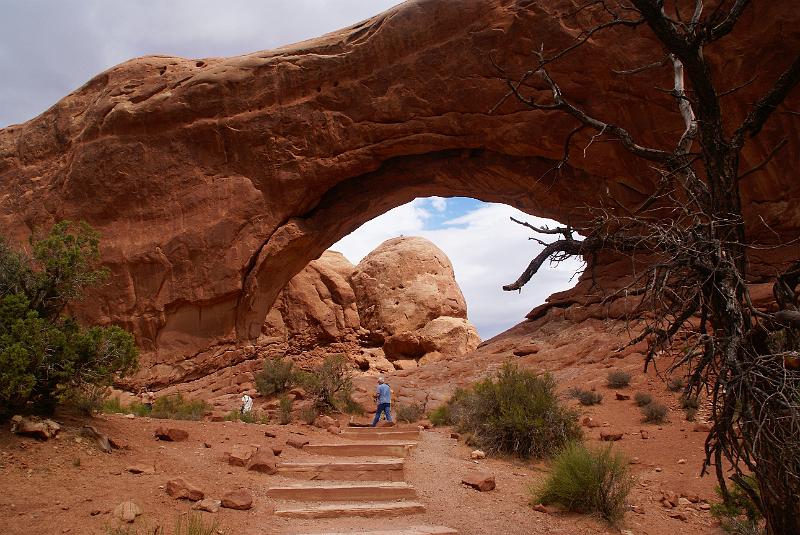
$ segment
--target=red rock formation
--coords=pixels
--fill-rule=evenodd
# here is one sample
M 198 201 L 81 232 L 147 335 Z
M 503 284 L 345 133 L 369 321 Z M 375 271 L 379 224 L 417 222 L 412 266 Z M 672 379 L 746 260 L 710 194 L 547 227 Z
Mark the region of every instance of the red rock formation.
M 543 44 L 548 51 L 565 46 L 578 31 L 578 21 L 562 15 L 575 9 L 572 1 L 475 0 L 470 2 L 410 1 L 355 26 L 297 45 L 235 57 L 198 60 L 159 56 L 134 59 L 98 75 L 34 120 L 0 130 L 0 228 L 17 241 L 61 218 L 84 219 L 103 232 L 102 257 L 112 272 L 111 282 L 80 308 L 83 316 L 94 321 L 118 323 L 133 331 L 145 352 L 157 353 L 167 375 L 190 361 L 193 370 L 230 349 L 213 345 L 240 341 L 240 348 L 225 357 L 232 363 L 246 361 L 247 342 L 260 336 L 265 317 L 283 286 L 313 258 L 362 223 L 419 195 L 461 195 L 510 204 L 530 213 L 576 223 L 586 219 L 585 207 L 604 194 L 623 204 L 635 204 L 651 191 L 654 178 L 645 165 L 630 159 L 615 143 L 596 143 L 559 174 L 543 175 L 561 155 L 564 137 L 574 126 L 573 120 L 557 112 L 527 110 L 512 100 L 488 114 L 506 90 L 489 58 L 514 74 L 531 64 L 530 50 Z M 678 137 L 682 124 L 670 96 L 652 88 L 671 84 L 668 69 L 632 77 L 614 76 L 610 69 L 643 65 L 662 55 L 646 28 L 609 30 L 550 67 L 569 98 L 610 121 L 626 126 L 642 143 L 655 144 Z M 786 51 L 800 48 L 800 13 L 792 0 L 759 1 L 733 33 L 706 55 L 733 87 L 760 75 L 725 103 L 728 120 L 736 121 L 786 64 Z M 749 177 L 742 187 L 751 236 L 769 241 L 796 235 L 800 225 L 800 184 L 787 169 L 800 159 L 798 121 L 789 114 L 776 114 L 761 137 L 747 146 L 741 167 L 757 165 L 779 137 L 789 142 L 762 173 Z M 790 253 L 786 247 L 752 259 L 753 274 L 768 273 Z M 623 266 L 600 266 L 595 275 L 612 283 Z M 796 94 L 786 107 L 799 108 Z

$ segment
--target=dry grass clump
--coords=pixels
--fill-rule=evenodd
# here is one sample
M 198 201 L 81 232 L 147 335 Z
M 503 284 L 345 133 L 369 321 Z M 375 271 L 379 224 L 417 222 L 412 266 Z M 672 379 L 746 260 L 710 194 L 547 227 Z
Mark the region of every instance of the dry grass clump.
M 577 398 L 582 405 L 586 406 L 590 406 L 595 405 L 601 403 L 603 396 L 599 393 L 595 391 L 581 391 L 577 396 Z
M 630 472 L 629 461 L 621 454 L 612 450 L 611 446 L 597 450 L 587 449 L 583 444 L 573 443 L 568 445 L 554 460 L 551 474 L 539 489 L 534 491 L 534 503 L 558 503 L 570 511 L 598 514 L 610 522 L 615 523 L 622 519 L 625 509 L 625 500 L 633 486 L 634 479 Z
M 423 404 L 419 403 L 413 403 L 409 404 L 397 404 L 395 408 L 397 422 L 412 423 L 419 421 L 425 415 L 425 408 Z
M 186 420 L 201 420 L 204 414 L 210 407 L 205 401 L 184 399 L 181 393 L 174 394 L 160 397 L 155 400 L 150 416 L 154 418 Z
M 665 422 L 668 411 L 668 407 L 662 403 L 656 402 L 651 402 L 641 408 L 644 418 L 644 422 L 660 424 Z
M 609 372 L 607 378 L 607 386 L 611 388 L 621 388 L 625 387 L 629 385 L 632 377 L 631 373 L 623 370 L 614 370 Z
M 634 396 L 634 401 L 637 406 L 642 407 L 649 404 L 654 400 L 650 394 L 642 392 L 637 392 Z

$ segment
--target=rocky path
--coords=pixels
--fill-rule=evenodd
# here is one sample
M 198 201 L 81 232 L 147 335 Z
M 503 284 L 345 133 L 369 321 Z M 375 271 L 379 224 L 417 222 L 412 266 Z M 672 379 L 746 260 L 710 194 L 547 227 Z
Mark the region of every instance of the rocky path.
M 354 517 L 385 517 L 380 525 L 408 523 L 411 517 L 425 512 L 425 505 L 417 500 L 417 490 L 405 481 L 405 465 L 409 454 L 419 440 L 418 428 L 347 428 L 336 441 L 306 444 L 303 450 L 313 455 L 310 459 L 278 464 L 279 475 L 304 481 L 288 484 L 276 484 L 268 488 L 267 495 L 276 501 L 275 516 L 302 519 L 342 519 L 341 529 L 335 521 L 328 531 L 312 533 L 315 535 L 335 535 L 360 533 L 374 535 L 431 535 L 458 534 L 456 530 L 441 526 L 411 524 L 395 529 L 372 531 L 353 531 L 347 529 L 348 519 Z

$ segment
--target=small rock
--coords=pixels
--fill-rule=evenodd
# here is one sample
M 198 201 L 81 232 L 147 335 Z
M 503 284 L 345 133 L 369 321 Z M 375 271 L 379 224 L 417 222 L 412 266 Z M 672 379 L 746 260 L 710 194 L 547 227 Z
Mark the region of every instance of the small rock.
M 679 497 L 681 498 L 678 498 L 678 505 L 681 506 L 687 506 L 691 505 L 691 502 L 687 499 L 683 497 Z
M 253 499 L 251 493 L 245 489 L 241 488 L 229 492 L 222 497 L 221 503 L 221 507 L 240 510 L 247 510 L 251 508 Z
M 271 448 L 259 448 L 251 457 L 247 465 L 248 470 L 269 474 L 273 474 L 277 472 L 275 456 Z
M 236 443 L 228 454 L 228 464 L 235 466 L 246 466 L 257 449 L 255 447 L 238 444 Z
M 156 437 L 160 440 L 177 442 L 184 441 L 188 439 L 188 434 L 185 430 L 174 428 L 169 428 L 165 426 L 160 426 L 155 429 L 154 433 Z
M 662 504 L 666 507 L 673 507 L 677 506 L 679 502 L 679 498 L 677 494 L 673 492 L 666 491 L 662 492 L 662 496 L 661 500 Z
M 594 421 L 592 417 L 587 416 L 582 420 L 582 424 L 583 426 L 591 428 L 599 427 L 602 425 L 598 422 Z
M 707 433 L 711 431 L 711 425 L 707 423 L 700 422 L 696 422 L 693 427 L 693 431 L 696 432 L 702 432 Z
M 639 505 L 631 505 L 630 508 L 634 513 L 641 514 L 645 514 L 645 512 L 644 507 L 643 507 Z
M 602 430 L 600 433 L 600 439 L 603 441 L 617 441 L 621 440 L 623 436 L 623 432 L 619 431 Z
M 172 497 L 176 499 L 186 499 L 194 501 L 202 500 L 204 497 L 204 492 L 196 486 L 191 483 L 187 482 L 181 478 L 177 478 L 168 481 L 166 485 L 166 492 Z
M 686 464 L 686 459 L 679 459 L 677 462 L 677 464 Z
M 630 400 L 630 395 L 619 393 L 621 392 L 616 392 L 615 395 L 616 399 L 622 401 Z
M 700 502 L 700 497 L 696 494 L 691 494 L 687 493 L 683 492 L 685 493 L 681 493 L 681 497 L 685 498 L 690 502 L 695 504 Z
M 53 420 L 45 419 L 41 419 L 34 417 L 24 417 L 16 414 L 11 420 L 11 432 L 16 434 L 28 436 L 41 440 L 46 440 L 56 437 L 61 429 L 60 425 Z
M 667 514 L 672 518 L 678 519 L 684 521 L 684 522 L 688 521 L 688 518 L 686 514 L 682 512 L 677 511 L 675 512 L 671 512 Z
M 553 514 L 557 512 L 557 509 L 551 506 L 548 506 L 540 503 L 535 505 L 532 508 L 536 511 L 541 512 L 547 514 Z
M 96 516 L 100 514 L 101 514 L 102 511 L 98 509 L 92 509 L 94 510 L 90 511 L 90 516 Z
M 296 400 L 302 400 L 306 398 L 306 393 L 302 388 L 296 387 L 297 388 L 293 388 L 286 394 L 293 397 L 295 401 Z
M 520 357 L 529 355 L 534 354 L 539 352 L 539 347 L 533 343 L 529 345 L 522 346 L 513 350 L 513 354 Z
M 109 437 L 109 442 L 112 448 L 120 450 L 130 450 L 131 448 L 130 443 L 124 439 L 116 438 Z
M 276 438 L 278 434 L 273 431 L 267 430 L 264 433 L 266 437 L 272 438 Z
M 286 442 L 287 445 L 298 449 L 301 449 L 310 442 L 308 439 L 303 438 L 291 437 Z
M 115 517 L 128 523 L 134 522 L 136 517 L 142 514 L 141 508 L 135 504 L 131 499 L 120 504 L 114 508 L 113 513 Z
M 638 457 L 633 457 L 629 460 L 629 464 L 640 464 L 641 462 L 640 458 Z
M 337 435 L 341 433 L 341 429 L 337 426 L 334 425 L 327 428 L 327 431 L 332 434 Z
M 658 473 L 662 472 L 662 468 L 658 467 L 657 467 L 653 469 L 655 470 L 654 471 Z
M 479 459 L 484 459 L 486 456 L 485 452 L 481 450 L 473 450 L 470 454 L 470 459 L 476 460 Z
M 494 490 L 496 486 L 494 475 L 488 473 L 478 472 L 474 472 L 462 478 L 462 483 L 482 492 Z
M 155 469 L 152 465 L 136 464 L 126 468 L 127 471 L 134 474 L 141 474 L 150 475 L 155 474 Z
M 333 418 L 329 416 L 325 415 L 318 415 L 314 422 L 314 426 L 322 429 L 326 429 L 333 426 L 337 426 L 337 421 Z
M 275 456 L 280 456 L 283 450 L 281 447 L 272 446 L 271 448 Z
M 101 433 L 93 426 L 86 425 L 81 428 L 81 435 L 94 440 L 100 450 L 106 453 L 112 453 L 112 447 L 109 438 L 105 435 Z
M 650 438 L 650 435 L 648 431 L 646 430 L 640 430 L 640 435 L 643 440 L 646 440 Z
M 129 419 L 134 419 L 137 417 L 133 414 L 131 413 L 124 415 L 124 418 Z
M 203 447 L 208 449 L 212 448 L 212 446 L 211 444 L 207 442 L 203 442 Z
M 221 500 L 214 499 L 210 498 L 206 498 L 196 502 L 192 507 L 192 509 L 205 511 L 213 513 L 217 513 L 221 505 Z
M 699 506 L 700 509 L 706 511 L 711 509 L 711 505 L 707 503 L 703 502 L 705 503 L 701 503 Z
M 456 432 L 452 432 L 450 435 L 450 438 L 453 439 L 459 440 L 460 438 L 460 434 Z

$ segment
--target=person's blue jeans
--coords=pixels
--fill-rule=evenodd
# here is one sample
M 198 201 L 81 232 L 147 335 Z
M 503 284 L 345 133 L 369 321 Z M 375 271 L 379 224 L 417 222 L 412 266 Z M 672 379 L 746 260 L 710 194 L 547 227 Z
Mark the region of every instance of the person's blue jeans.
M 385 413 L 386 418 L 387 422 L 392 422 L 390 411 L 390 403 L 381 403 L 377 405 L 377 410 L 371 427 L 375 427 L 379 421 L 381 416 L 381 413 Z

